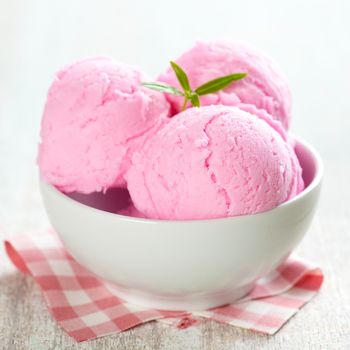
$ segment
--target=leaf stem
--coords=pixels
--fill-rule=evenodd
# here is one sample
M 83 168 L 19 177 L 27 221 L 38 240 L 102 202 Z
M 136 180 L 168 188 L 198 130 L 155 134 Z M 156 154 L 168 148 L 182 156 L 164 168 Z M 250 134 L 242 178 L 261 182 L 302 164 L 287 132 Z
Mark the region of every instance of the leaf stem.
M 181 111 L 184 111 L 186 108 L 188 100 L 188 96 L 186 93 L 183 104 L 181 108 Z

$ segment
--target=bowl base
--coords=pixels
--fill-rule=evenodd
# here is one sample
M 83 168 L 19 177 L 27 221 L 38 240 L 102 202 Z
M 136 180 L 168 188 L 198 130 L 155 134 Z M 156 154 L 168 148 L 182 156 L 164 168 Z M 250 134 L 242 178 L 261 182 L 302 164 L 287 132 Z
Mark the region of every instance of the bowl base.
M 132 291 L 120 288 L 113 284 L 108 284 L 107 287 L 112 294 L 122 299 L 131 304 L 149 309 L 153 309 L 173 311 L 199 311 L 217 307 L 232 303 L 242 298 L 250 292 L 254 286 L 254 283 L 253 283 L 236 288 L 228 288 L 223 291 L 218 292 L 193 294 L 185 293 L 182 295 L 159 295 L 133 290 Z

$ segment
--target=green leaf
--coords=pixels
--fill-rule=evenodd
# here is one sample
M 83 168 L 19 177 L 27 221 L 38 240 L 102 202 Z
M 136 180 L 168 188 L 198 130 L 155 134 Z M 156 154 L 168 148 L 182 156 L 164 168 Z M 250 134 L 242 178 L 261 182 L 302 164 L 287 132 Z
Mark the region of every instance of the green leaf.
M 192 104 L 192 106 L 196 107 L 200 107 L 200 102 L 199 97 L 197 93 L 192 93 L 190 99 L 190 100 Z
M 153 90 L 154 90 L 175 95 L 180 96 L 184 96 L 184 93 L 176 88 L 169 85 L 163 83 L 153 82 L 143 82 L 142 85 Z
M 199 96 L 208 94 L 216 92 L 223 89 L 228 86 L 234 81 L 236 81 L 242 79 L 247 76 L 247 73 L 237 73 L 233 74 L 217 78 L 206 83 L 196 88 L 195 91 Z
M 175 73 L 180 84 L 185 91 L 189 91 L 191 90 L 189 82 L 187 75 L 183 69 L 173 61 L 170 61 L 171 66 Z

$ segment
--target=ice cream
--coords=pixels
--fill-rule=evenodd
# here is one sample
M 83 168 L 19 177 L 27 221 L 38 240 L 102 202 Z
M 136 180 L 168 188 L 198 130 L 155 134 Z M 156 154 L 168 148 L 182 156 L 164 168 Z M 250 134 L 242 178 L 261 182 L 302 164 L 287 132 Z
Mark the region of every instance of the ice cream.
M 65 68 L 58 72 L 48 94 L 43 116 L 38 161 L 42 178 L 65 192 L 73 192 L 88 193 L 102 191 L 114 186 L 125 186 L 124 175 L 129 166 L 131 156 L 136 149 L 141 146 L 145 139 L 162 125 L 169 113 L 169 105 L 163 94 L 140 86 L 141 82 L 150 79 L 137 68 L 117 62 L 107 57 L 95 57 L 79 61 Z
M 133 203 L 130 203 L 129 206 L 119 211 L 118 212 L 119 215 L 127 216 L 137 218 L 146 218 L 146 216 L 138 210 L 136 208 Z
M 213 42 L 198 42 L 193 48 L 186 52 L 175 61 L 180 65 L 188 75 L 190 84 L 193 89 L 215 78 L 235 73 L 242 72 L 248 73 L 248 76 L 241 80 L 233 83 L 227 88 L 217 93 L 200 97 L 201 105 L 220 104 L 232 106 L 236 105 L 240 103 L 252 104 L 261 109 L 265 110 L 272 115 L 274 119 L 279 120 L 287 130 L 289 126 L 291 110 L 291 96 L 288 83 L 284 75 L 272 60 L 259 51 L 245 44 L 226 41 L 217 41 Z M 166 72 L 159 77 L 159 81 L 167 83 L 178 88 L 180 86 L 172 69 L 170 67 Z M 174 114 L 179 112 L 182 104 L 182 98 L 174 95 L 166 95 L 172 106 Z
M 135 207 L 149 218 L 162 219 L 206 219 L 257 213 L 271 209 L 298 194 L 304 187 L 299 162 L 280 125 L 264 112 L 260 116 L 252 113 L 258 110 L 249 106 L 246 111 L 237 107 L 215 106 L 199 108 L 191 108 L 171 119 L 153 138 L 148 140 L 142 149 L 134 154 L 131 166 L 126 176 L 129 191 Z

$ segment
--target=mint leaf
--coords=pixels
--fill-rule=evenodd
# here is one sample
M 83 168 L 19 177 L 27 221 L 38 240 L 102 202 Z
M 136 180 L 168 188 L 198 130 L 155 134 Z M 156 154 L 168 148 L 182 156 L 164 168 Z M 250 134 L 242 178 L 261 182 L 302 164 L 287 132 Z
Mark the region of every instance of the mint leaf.
M 197 93 L 192 93 L 190 97 L 190 99 L 192 106 L 196 107 L 200 107 L 200 102 L 199 97 Z
M 168 93 L 179 96 L 184 96 L 184 93 L 176 88 L 169 85 L 163 83 L 153 82 L 143 82 L 142 85 L 153 90 L 161 92 Z
M 174 71 L 183 91 L 180 90 L 175 87 L 159 82 L 143 82 L 142 85 L 148 88 L 158 91 L 184 97 L 182 106 L 181 111 L 185 110 L 189 101 L 191 102 L 192 106 L 196 107 L 200 107 L 200 96 L 216 92 L 225 88 L 235 81 L 242 79 L 247 76 L 247 73 L 236 73 L 214 79 L 198 87 L 193 91 L 190 86 L 188 77 L 184 70 L 178 65 L 174 62 L 170 61 L 171 66 Z
M 216 92 L 223 89 L 228 86 L 234 81 L 236 81 L 242 79 L 247 76 L 247 73 L 236 73 L 234 74 L 233 74 L 214 79 L 200 86 L 195 89 L 195 92 L 200 96 Z
M 181 67 L 174 62 L 172 61 L 170 61 L 171 66 L 174 71 L 179 82 L 185 92 L 191 90 L 189 82 L 187 75 Z

